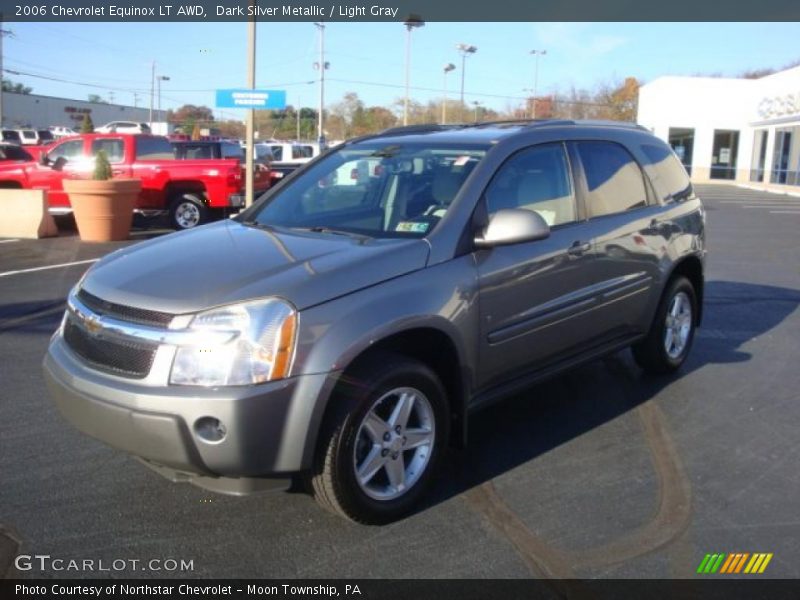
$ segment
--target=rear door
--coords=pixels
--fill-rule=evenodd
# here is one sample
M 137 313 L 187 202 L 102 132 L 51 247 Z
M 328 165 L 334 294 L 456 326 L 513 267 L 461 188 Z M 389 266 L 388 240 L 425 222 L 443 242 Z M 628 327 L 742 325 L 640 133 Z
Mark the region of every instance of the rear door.
M 588 228 L 578 201 L 566 147 L 560 143 L 531 146 L 515 153 L 500 167 L 487 188 L 482 201 L 489 216 L 503 208 L 521 208 L 538 212 L 552 228 L 550 236 L 543 240 L 477 250 L 474 255 L 479 277 L 481 329 L 479 387 L 489 387 L 503 379 L 559 359 L 578 351 L 582 343 L 597 334 L 597 324 L 589 310 L 594 303 L 593 258 Z
M 596 259 L 594 270 L 598 299 L 594 317 L 608 339 L 621 338 L 642 331 L 647 325 L 646 311 L 652 294 L 656 293 L 659 276 L 659 262 L 665 251 L 664 239 L 659 229 L 658 218 L 663 209 L 655 202 L 649 193 L 642 169 L 630 151 L 621 144 L 609 141 L 574 141 L 574 154 L 579 162 L 579 183 L 582 188 Z
M 125 146 L 123 138 L 107 138 L 96 138 L 91 141 L 90 148 L 90 155 L 93 161 L 97 156 L 100 151 L 104 151 L 109 162 L 112 168 L 112 173 L 114 177 L 119 177 L 128 178 L 132 176 L 132 171 L 130 165 L 125 162 Z

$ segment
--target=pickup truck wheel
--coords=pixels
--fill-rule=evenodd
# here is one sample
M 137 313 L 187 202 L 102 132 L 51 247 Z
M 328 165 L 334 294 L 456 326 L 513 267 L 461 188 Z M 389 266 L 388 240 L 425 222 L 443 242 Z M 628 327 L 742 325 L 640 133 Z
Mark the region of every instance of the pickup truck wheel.
M 353 521 L 370 524 L 386 523 L 395 520 L 409 512 L 429 487 L 447 442 L 449 422 L 446 396 L 440 380 L 432 370 L 421 362 L 392 354 L 370 364 L 370 368 L 347 374 L 347 382 L 330 401 L 334 403 L 323 425 L 320 441 L 312 470 L 308 475 L 310 486 L 318 502 L 324 507 Z
M 177 197 L 171 202 L 169 210 L 171 224 L 175 229 L 180 230 L 191 229 L 208 221 L 208 209 L 200 197 L 194 194 L 184 194 Z
M 680 276 L 672 280 L 662 298 L 649 332 L 646 338 L 632 347 L 633 355 L 639 366 L 649 373 L 662 374 L 673 372 L 682 365 L 689 353 L 693 341 L 696 326 L 697 304 L 695 290 L 687 278 Z

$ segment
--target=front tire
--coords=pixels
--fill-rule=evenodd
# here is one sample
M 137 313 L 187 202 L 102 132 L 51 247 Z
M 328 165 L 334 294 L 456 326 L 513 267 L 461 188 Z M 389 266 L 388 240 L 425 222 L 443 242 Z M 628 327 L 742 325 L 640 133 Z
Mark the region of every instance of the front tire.
M 437 375 L 427 366 L 419 361 L 396 355 L 384 355 L 346 375 L 346 382 L 337 390 L 323 425 L 313 467 L 307 478 L 318 503 L 336 514 L 357 522 L 372 524 L 391 522 L 409 513 L 429 487 L 447 444 L 449 432 L 449 414 L 445 391 Z
M 171 203 L 169 208 L 170 222 L 173 228 L 180 231 L 194 228 L 207 222 L 209 218 L 209 212 L 201 196 L 188 193 L 177 196 Z
M 674 372 L 682 365 L 689 353 L 694 337 L 697 321 L 698 310 L 695 290 L 690 281 L 682 276 L 677 276 L 670 282 L 661 300 L 653 322 L 646 338 L 632 347 L 634 359 L 641 368 L 647 372 L 655 374 L 664 374 Z

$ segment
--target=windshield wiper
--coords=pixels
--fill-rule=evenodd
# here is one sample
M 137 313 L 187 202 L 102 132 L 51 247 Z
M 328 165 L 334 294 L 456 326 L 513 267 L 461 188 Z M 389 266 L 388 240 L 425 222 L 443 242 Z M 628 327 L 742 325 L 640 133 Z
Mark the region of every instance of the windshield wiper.
M 252 219 L 247 220 L 243 220 L 239 222 L 243 224 L 243 225 L 256 228 L 270 231 L 274 231 L 274 227 L 270 225 L 262 223 Z
M 346 236 L 358 239 L 371 239 L 371 236 L 366 235 L 339 229 L 332 228 L 324 226 L 315 226 L 311 227 L 291 227 L 295 230 L 306 231 L 317 233 L 323 233 Z

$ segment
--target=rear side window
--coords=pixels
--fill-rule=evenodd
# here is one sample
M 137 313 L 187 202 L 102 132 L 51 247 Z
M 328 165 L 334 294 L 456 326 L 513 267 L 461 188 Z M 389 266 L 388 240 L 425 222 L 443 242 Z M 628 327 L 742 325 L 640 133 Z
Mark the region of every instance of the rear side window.
M 313 154 L 313 150 L 311 146 L 292 146 L 292 158 L 295 159 L 312 158 Z
M 91 155 L 95 158 L 100 150 L 104 151 L 110 163 L 118 163 L 123 161 L 124 157 L 124 145 L 123 140 L 110 138 L 100 138 L 92 141 L 91 150 Z
M 244 159 L 244 151 L 238 144 L 223 143 L 221 146 L 222 154 L 222 158 L 231 158 Z
M 5 146 L 0 146 L 0 159 L 9 160 L 14 160 L 29 161 L 33 160 L 32 156 L 20 147 L 12 145 Z
M 566 153 L 562 144 L 547 144 L 529 148 L 516 153 L 502 165 L 489 185 L 485 194 L 488 211 L 490 215 L 502 209 L 515 208 L 535 211 L 551 226 L 572 222 L 576 220 L 576 210 Z
M 684 168 L 672 150 L 667 145 L 645 144 L 641 146 L 642 151 L 650 162 L 644 166 L 660 200 L 684 199 L 691 194 L 691 184 L 688 176 Z
M 136 160 L 167 160 L 174 159 L 174 156 L 171 144 L 166 138 L 158 137 L 140 136 L 136 138 Z
M 278 161 L 283 161 L 283 147 L 279 145 L 275 145 L 271 147 L 271 151 L 273 156 L 273 160 Z
M 588 188 L 587 208 L 590 217 L 619 213 L 647 205 L 647 198 L 643 175 L 640 168 L 628 151 L 620 145 L 612 142 L 594 141 L 584 141 L 576 144 L 578 154 L 583 165 Z

